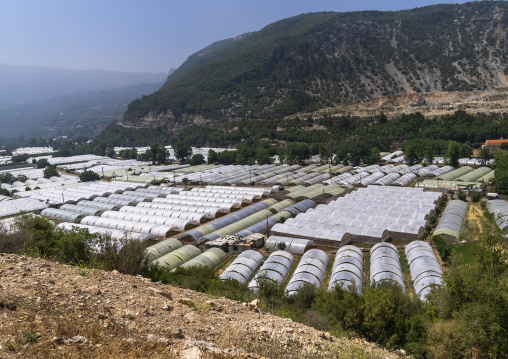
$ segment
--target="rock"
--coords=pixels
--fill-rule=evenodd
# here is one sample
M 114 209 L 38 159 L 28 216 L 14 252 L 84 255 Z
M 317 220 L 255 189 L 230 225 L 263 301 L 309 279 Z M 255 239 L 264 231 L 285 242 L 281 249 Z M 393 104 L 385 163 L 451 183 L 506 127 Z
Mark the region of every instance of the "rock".
M 167 304 L 166 304 L 161 308 L 165 311 L 172 311 L 173 309 L 173 307 Z
M 108 315 L 107 314 L 99 313 L 98 315 L 98 319 L 104 319 L 102 320 L 107 319 L 108 319 Z
M 285 329 L 284 327 L 284 332 L 289 333 L 289 334 L 294 333 L 294 329 L 292 328 L 286 327 Z
M 113 270 L 111 273 L 114 275 L 118 275 L 121 273 L 117 270 Z
M 253 300 L 253 301 L 249 303 L 249 306 L 257 308 L 257 307 L 260 302 L 260 300 L 258 299 L 257 299 Z
M 69 342 L 76 343 L 84 344 L 87 343 L 88 340 L 85 337 L 79 335 L 72 337 L 69 341 Z
M 150 335 L 147 335 L 147 340 L 150 341 L 154 341 L 154 342 L 158 341 L 159 338 L 156 336 L 152 334 L 148 334 Z
M 192 348 L 185 350 L 181 352 L 180 357 L 183 359 L 202 359 L 204 358 L 203 354 L 199 348 L 197 347 L 192 347 Z
M 321 339 L 330 340 L 331 338 L 331 336 L 329 332 L 325 332 L 321 331 L 319 333 L 319 337 L 323 338 Z
M 151 287 L 149 287 L 149 291 L 150 290 L 155 293 L 155 294 L 160 295 L 170 300 L 172 300 L 172 293 L 170 292 L 162 291 L 158 289 Z
M 195 307 L 195 304 L 191 299 L 187 298 L 182 298 L 177 301 L 181 304 L 182 304 L 186 305 L 190 307 Z

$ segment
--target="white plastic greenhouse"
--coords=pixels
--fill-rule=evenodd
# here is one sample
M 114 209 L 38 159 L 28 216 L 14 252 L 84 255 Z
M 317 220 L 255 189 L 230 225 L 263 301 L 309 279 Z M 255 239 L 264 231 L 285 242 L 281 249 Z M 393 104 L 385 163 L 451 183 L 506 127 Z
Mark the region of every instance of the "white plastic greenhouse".
M 246 284 L 250 280 L 254 273 L 259 267 L 263 262 L 263 255 L 256 251 L 252 250 L 248 250 L 241 253 L 226 269 L 220 276 L 220 280 L 236 280 L 242 284 Z
M 260 269 L 253 279 L 249 284 L 249 288 L 256 293 L 263 280 L 271 280 L 278 285 L 282 285 L 286 278 L 293 265 L 294 261 L 294 257 L 288 252 L 282 251 L 278 251 L 271 254 Z
M 402 272 L 398 252 L 395 246 L 389 243 L 377 243 L 370 251 L 371 256 L 370 261 L 370 277 L 371 285 L 374 286 L 384 282 L 389 282 L 398 284 L 404 291 L 405 289 L 404 278 Z
M 328 255 L 324 251 L 317 249 L 311 249 L 303 255 L 297 267 L 286 288 L 286 292 L 289 296 L 294 294 L 306 283 L 313 285 L 317 288 L 319 288 L 323 281 L 329 259 Z
M 406 246 L 405 252 L 410 269 L 411 276 L 416 293 L 421 300 L 425 301 L 428 294 L 435 286 L 443 286 L 443 281 L 442 276 L 443 272 L 441 267 L 430 244 L 422 241 L 415 241 Z
M 265 244 L 265 248 L 269 250 L 274 250 L 279 249 L 279 243 L 284 243 L 284 250 L 296 254 L 304 254 L 308 250 L 316 246 L 312 240 L 297 238 L 275 236 L 271 235 L 266 241 Z
M 443 212 L 439 222 L 435 230 L 433 235 L 438 235 L 449 241 L 458 241 L 460 237 L 462 231 L 462 227 L 464 222 L 467 215 L 468 208 L 468 204 L 460 200 L 451 200 L 447 205 Z
M 347 245 L 338 249 L 333 266 L 332 273 L 329 284 L 328 291 L 332 290 L 337 286 L 347 290 L 354 288 L 358 293 L 362 293 L 363 279 L 363 252 L 356 246 Z

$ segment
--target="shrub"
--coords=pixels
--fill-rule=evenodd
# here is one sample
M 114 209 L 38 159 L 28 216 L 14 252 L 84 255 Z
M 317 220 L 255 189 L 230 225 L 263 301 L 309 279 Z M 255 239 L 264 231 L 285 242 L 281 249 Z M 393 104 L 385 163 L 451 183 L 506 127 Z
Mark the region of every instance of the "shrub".
M 86 170 L 82 172 L 79 177 L 81 182 L 83 182 L 96 181 L 100 179 L 99 175 L 92 171 Z
M 479 191 L 473 191 L 470 193 L 471 201 L 473 202 L 477 202 L 481 201 L 483 193 Z
M 466 202 L 467 200 L 467 196 L 466 192 L 465 192 L 461 190 L 459 190 L 458 193 L 458 199 L 463 201 Z
M 441 258 L 444 262 L 447 262 L 452 252 L 452 248 L 451 246 L 445 239 L 438 235 L 434 236 L 433 236 L 432 240 L 436 247 Z

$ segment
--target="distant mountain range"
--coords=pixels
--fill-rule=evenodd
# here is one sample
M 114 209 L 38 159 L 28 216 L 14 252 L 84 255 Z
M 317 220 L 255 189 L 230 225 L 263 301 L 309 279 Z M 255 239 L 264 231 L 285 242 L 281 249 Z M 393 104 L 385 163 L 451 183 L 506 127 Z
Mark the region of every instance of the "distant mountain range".
M 508 87 L 508 3 L 496 1 L 492 2 L 483 1 L 463 4 L 436 5 L 409 10 L 388 12 L 372 11 L 341 13 L 328 12 L 305 14 L 276 22 L 256 32 L 217 42 L 190 56 L 187 61 L 170 76 L 162 88 L 153 94 L 131 102 L 123 118 L 124 125 L 140 128 L 162 128 L 168 131 L 192 125 L 209 125 L 217 129 L 231 121 L 250 119 L 267 119 L 276 120 L 303 112 L 310 112 L 344 103 L 351 103 L 398 93 L 446 91 L 462 91 Z
M 121 119 L 128 103 L 135 99 L 152 93 L 161 87 L 168 75 L 163 73 L 130 73 L 99 70 L 88 70 L 84 71 L 33 66 L 9 66 L 0 64 L 0 133 L 4 136 L 27 135 L 31 136 L 83 134 L 89 136 L 94 136 L 115 119 Z

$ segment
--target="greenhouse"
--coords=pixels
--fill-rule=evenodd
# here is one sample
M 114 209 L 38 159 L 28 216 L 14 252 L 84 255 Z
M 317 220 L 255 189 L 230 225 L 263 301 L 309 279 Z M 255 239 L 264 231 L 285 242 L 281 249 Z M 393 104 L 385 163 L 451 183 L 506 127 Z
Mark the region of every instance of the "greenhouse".
M 353 287 L 359 294 L 362 292 L 363 280 L 363 252 L 356 246 L 347 245 L 340 248 L 337 252 L 333 266 L 332 273 L 330 279 L 328 290 L 329 291 L 333 290 L 336 286 L 340 286 L 343 289 L 348 290 Z
M 90 216 L 86 216 L 81 220 L 81 224 L 112 229 L 117 229 L 132 232 L 136 232 L 146 234 L 150 234 L 161 237 L 167 237 L 174 233 L 179 231 L 169 226 L 153 224 L 154 223 L 144 223 L 132 221 L 123 220 L 112 218 Z
M 255 272 L 263 262 L 263 255 L 255 250 L 247 250 L 238 255 L 238 256 L 226 269 L 220 276 L 220 280 L 235 280 L 242 284 L 246 284 L 251 278 Z
M 286 288 L 286 293 L 290 296 L 294 294 L 306 283 L 313 285 L 317 288 L 320 288 L 323 281 L 329 259 L 328 255 L 324 251 L 317 249 L 311 249 L 303 255 L 297 267 Z
M 119 250 L 122 247 L 126 240 L 132 239 L 141 241 L 150 240 L 154 240 L 155 236 L 151 235 L 132 232 L 121 230 L 100 227 L 87 225 L 64 222 L 56 226 L 65 230 L 74 230 L 75 228 L 82 229 L 87 229 L 91 234 L 106 235 L 110 236 L 116 241 L 116 245 L 119 246 Z
M 274 282 L 279 286 L 283 284 L 294 262 L 294 257 L 288 252 L 282 251 L 278 251 L 273 253 L 268 257 L 263 265 L 248 286 L 252 291 L 257 292 L 263 280 L 270 280 Z
M 487 175 L 494 170 L 488 167 L 480 167 L 466 174 L 454 179 L 456 181 L 471 182 L 475 182 L 479 179 Z
M 204 252 L 181 265 L 180 268 L 203 267 L 213 268 L 225 260 L 227 256 L 225 252 L 222 249 L 215 247 L 209 249 Z
M 8 201 L 4 201 L 0 202 L 0 218 L 12 216 L 17 214 L 20 212 L 37 212 L 48 207 L 45 203 L 32 198 L 23 198 L 21 199 L 13 199 Z
M 409 173 L 402 176 L 391 183 L 392 186 L 397 186 L 406 187 L 418 179 L 417 175 L 413 173 Z
M 387 186 L 389 185 L 396 180 L 400 178 L 400 175 L 397 173 L 390 173 L 388 174 L 380 179 L 379 179 L 372 184 L 374 185 Z
M 424 167 L 422 168 L 417 171 L 417 174 L 421 177 L 425 176 L 433 172 L 434 171 L 439 169 L 440 168 L 436 165 L 430 165 L 426 167 Z
M 268 208 L 271 205 L 278 202 L 274 199 L 269 199 L 257 203 L 233 213 L 227 216 L 219 218 L 195 229 L 189 231 L 184 233 L 177 238 L 180 240 L 194 240 L 198 244 L 207 241 L 200 238 L 202 237 L 224 227 L 241 220 L 255 213 Z
M 173 231 L 180 232 L 196 227 L 199 223 L 190 219 L 185 219 L 170 217 L 159 216 L 139 214 L 135 213 L 123 212 L 111 211 L 107 211 L 102 213 L 101 217 L 114 218 L 123 220 L 164 225 L 171 227 Z
M 181 242 L 173 238 L 169 238 L 165 240 L 146 248 L 145 252 L 145 256 L 151 261 L 159 258 L 183 246 Z
M 192 245 L 185 245 L 166 254 L 152 261 L 152 264 L 160 266 L 166 270 L 170 271 L 178 267 L 196 257 L 200 255 L 201 251 L 196 247 Z
M 375 287 L 379 283 L 387 282 L 396 283 L 405 291 L 404 279 L 401 268 L 398 252 L 395 246 L 389 243 L 377 243 L 370 251 L 371 256 L 370 261 L 370 278 L 371 286 Z
M 69 222 L 76 223 L 80 223 L 81 219 L 86 215 L 81 213 L 73 211 L 69 211 L 60 209 L 51 208 L 47 208 L 43 210 L 39 213 L 43 216 Z
M 381 158 L 381 160 L 386 161 L 393 160 L 391 159 L 395 158 L 399 157 L 403 155 L 403 152 L 401 151 L 395 151 Z
M 489 211 L 493 214 L 498 227 L 502 230 L 508 226 L 508 202 L 498 199 L 487 202 L 487 207 Z
M 136 204 L 137 203 L 127 200 L 126 201 L 118 199 L 106 197 L 97 197 L 92 200 L 95 202 L 109 204 L 111 204 L 119 207 L 124 206 L 128 206 Z
M 433 249 L 428 243 L 421 241 L 415 241 L 406 246 L 405 252 L 410 269 L 411 276 L 416 293 L 419 298 L 424 301 L 431 290 L 436 286 L 443 286 L 443 281 L 442 276 L 443 272 L 436 257 Z
M 367 186 L 374 183 L 379 180 L 385 176 L 382 172 L 374 172 L 374 173 L 362 179 L 361 179 L 360 183 L 364 186 Z
M 279 217 L 278 219 L 276 215 L 270 217 L 266 220 L 262 220 L 234 234 L 244 238 L 250 235 L 255 233 L 266 234 L 275 224 L 279 222 Z M 279 213 L 282 214 L 283 212 Z M 285 212 L 288 213 L 290 212 Z
M 468 166 L 464 166 L 453 170 L 451 171 L 436 177 L 436 179 L 438 179 L 444 181 L 452 181 L 465 175 L 468 173 L 473 171 L 473 168 Z
M 275 236 L 271 235 L 266 241 L 265 244 L 265 248 L 269 250 L 275 250 L 280 249 L 294 254 L 303 254 L 310 249 L 315 248 L 315 244 L 312 240 L 297 238 Z M 279 248 L 281 242 L 284 244 L 284 249 Z
M 205 207 L 218 208 L 227 213 L 231 212 L 233 209 L 241 207 L 241 201 L 230 201 L 226 202 L 213 200 L 211 201 L 207 200 L 207 198 L 200 199 L 190 198 L 154 198 L 151 202 L 164 205 L 183 205 L 193 207 Z
M 81 215 L 86 216 L 84 215 L 93 216 L 98 215 L 99 213 L 103 211 L 104 210 L 95 207 L 91 207 L 78 205 L 69 204 L 65 204 L 61 206 L 60 205 L 60 210 L 64 210 L 64 211 L 80 213 Z
M 460 200 L 451 200 L 447 205 L 433 234 L 434 236 L 438 235 L 442 237 L 448 241 L 459 241 L 462 230 L 463 224 L 467 215 L 468 208 L 468 204 Z
M 146 215 L 161 216 L 166 217 L 186 219 L 194 220 L 198 223 L 203 223 L 207 221 L 212 217 L 204 213 L 189 212 L 175 211 L 170 211 L 166 210 L 145 208 L 141 207 L 136 207 L 127 206 L 119 208 L 119 212 L 125 212 Z
M 196 207 L 196 206 L 164 204 L 151 202 L 141 202 L 136 205 L 136 207 L 143 208 L 158 209 L 170 211 L 190 212 L 203 213 L 207 214 L 212 218 L 218 217 L 225 212 L 224 210 L 216 207 L 210 207 L 204 206 Z

